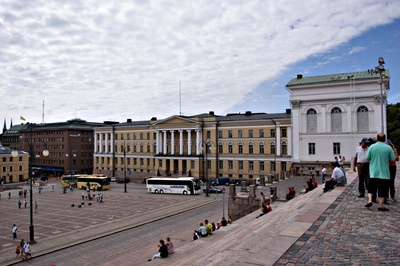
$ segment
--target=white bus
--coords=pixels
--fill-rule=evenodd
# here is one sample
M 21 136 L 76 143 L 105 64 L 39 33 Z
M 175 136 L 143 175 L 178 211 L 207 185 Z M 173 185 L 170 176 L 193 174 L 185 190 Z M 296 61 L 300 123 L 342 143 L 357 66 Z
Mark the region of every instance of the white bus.
M 146 180 L 147 191 L 153 193 L 174 193 L 187 195 L 188 194 L 199 194 L 201 187 L 201 181 L 193 177 L 180 177 L 176 178 L 158 177 L 150 178 Z

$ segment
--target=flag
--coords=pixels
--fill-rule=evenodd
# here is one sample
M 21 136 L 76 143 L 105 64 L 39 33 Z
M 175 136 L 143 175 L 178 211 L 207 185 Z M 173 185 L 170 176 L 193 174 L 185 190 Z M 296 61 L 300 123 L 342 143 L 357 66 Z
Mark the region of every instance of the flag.
M 22 116 L 20 116 L 20 120 L 22 121 L 26 121 L 26 119 Z

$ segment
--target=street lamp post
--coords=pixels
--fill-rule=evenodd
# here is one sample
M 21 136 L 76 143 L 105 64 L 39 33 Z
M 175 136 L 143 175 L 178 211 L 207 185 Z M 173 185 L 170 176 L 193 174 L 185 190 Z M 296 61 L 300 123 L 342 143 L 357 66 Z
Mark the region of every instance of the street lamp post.
M 124 157 L 124 193 L 127 193 L 127 187 L 126 172 L 126 153 L 125 140 L 124 143 L 123 153 Z
M 203 174 L 205 175 L 206 183 L 206 197 L 209 197 L 210 181 L 209 183 L 208 172 L 208 153 L 210 149 L 211 151 L 211 147 L 213 143 L 211 140 L 206 140 L 208 141 L 201 141 L 199 144 L 201 148 L 202 153 L 204 157 L 203 158 L 205 159 L 205 163 L 203 159 Z M 203 146 L 204 144 L 204 148 L 203 150 Z M 205 152 L 205 157 L 204 155 Z
M 31 122 L 29 126 L 30 130 L 30 140 L 29 142 L 25 140 L 24 141 L 28 144 L 29 150 L 29 157 L 28 172 L 29 170 L 28 176 L 30 192 L 30 215 L 29 236 L 29 243 L 31 244 L 35 244 L 36 242 L 34 238 L 34 234 L 33 213 L 33 190 L 32 186 L 33 180 L 32 166 L 33 166 L 34 155 L 33 144 L 34 144 L 33 137 L 33 126 Z M 19 155 L 18 151 L 14 150 L 11 153 L 13 157 L 17 157 Z M 41 153 L 45 156 L 48 156 L 50 152 L 46 149 Z M 41 141 L 46 145 L 44 141 L 42 139 Z
M 383 72 L 385 72 L 385 69 L 383 65 L 385 64 L 383 56 L 378 58 L 378 63 L 379 65 L 375 67 L 375 73 L 379 73 L 380 77 L 380 82 L 379 80 L 380 86 L 380 97 L 381 115 L 381 133 L 385 133 L 384 130 L 384 124 L 383 99 Z
M 225 220 L 225 188 L 222 189 L 223 199 L 223 213 L 222 220 Z

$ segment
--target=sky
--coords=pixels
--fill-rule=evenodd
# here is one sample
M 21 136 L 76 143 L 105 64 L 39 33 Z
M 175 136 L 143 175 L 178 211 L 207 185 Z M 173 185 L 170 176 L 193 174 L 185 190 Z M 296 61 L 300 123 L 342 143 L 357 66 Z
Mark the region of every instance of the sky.
M 32 0 L 28 1 L 0 0 L 0 118 L 5 119 L 8 127 L 10 123 L 19 124 L 21 115 L 29 122 L 42 123 L 61 122 L 76 118 L 92 122 L 138 120 L 163 119 L 176 115 L 193 115 L 213 111 L 218 115 L 247 112 L 283 113 L 288 108 L 290 95 L 284 86 L 298 74 L 309 76 L 361 71 L 375 68 L 378 64 L 378 57 L 384 57 L 386 69 L 390 70 L 390 89 L 387 103 L 400 103 L 400 0 L 340 0 L 332 1 L 320 0 L 286 1 L 244 0 L 190 0 L 186 1 L 150 0 Z

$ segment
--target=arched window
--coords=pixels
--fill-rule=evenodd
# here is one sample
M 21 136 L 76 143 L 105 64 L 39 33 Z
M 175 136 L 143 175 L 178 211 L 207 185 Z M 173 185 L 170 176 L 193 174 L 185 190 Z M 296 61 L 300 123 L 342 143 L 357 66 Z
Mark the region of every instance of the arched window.
M 287 142 L 285 141 L 284 140 L 281 144 L 281 154 L 283 155 L 287 155 Z
M 317 114 L 316 110 L 311 108 L 307 112 L 307 132 L 309 133 L 313 133 L 317 132 Z
M 340 108 L 338 107 L 334 107 L 331 112 L 331 131 L 334 132 L 342 132 L 342 112 Z
M 239 154 L 243 154 L 243 142 L 239 142 L 238 145 L 238 152 Z
M 367 107 L 365 106 L 360 106 L 357 110 L 357 131 L 369 131 L 369 112 Z

